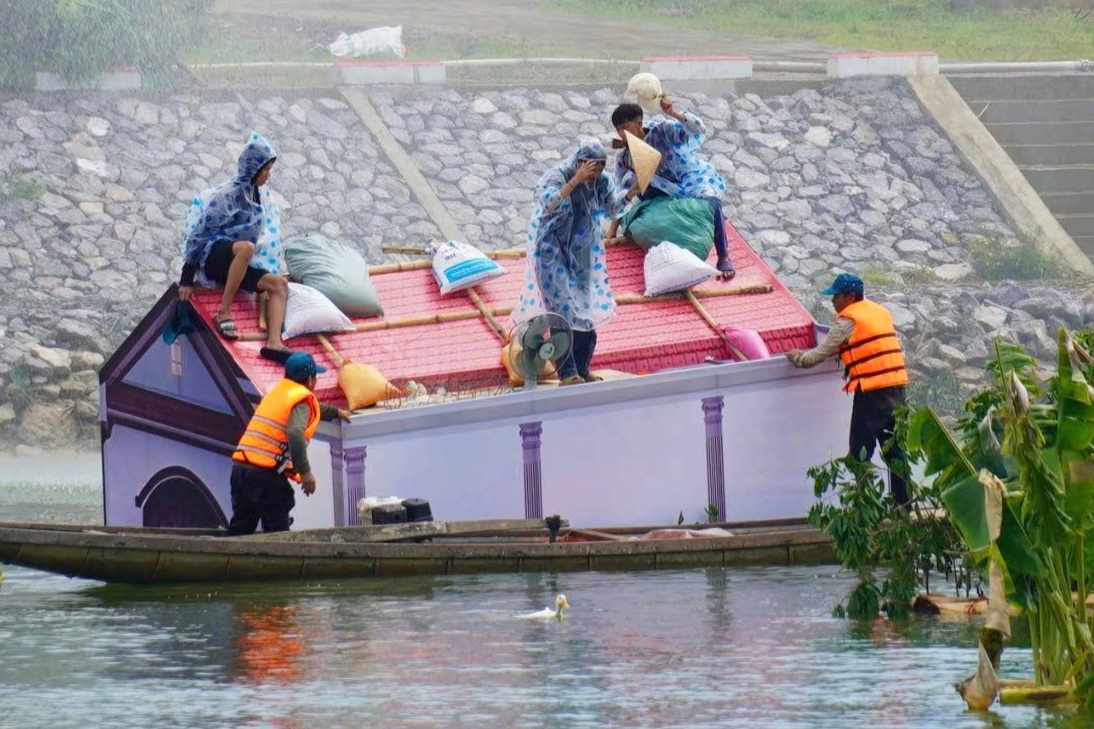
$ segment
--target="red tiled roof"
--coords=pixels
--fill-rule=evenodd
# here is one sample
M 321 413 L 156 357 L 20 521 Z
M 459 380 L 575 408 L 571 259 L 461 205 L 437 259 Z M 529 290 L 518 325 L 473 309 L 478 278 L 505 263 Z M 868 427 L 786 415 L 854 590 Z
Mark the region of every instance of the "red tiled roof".
M 484 318 L 480 318 L 332 335 L 328 338 L 344 358 L 376 366 L 387 378 L 400 385 L 413 379 L 432 387 L 443 385 L 452 391 L 505 383 L 505 372 L 500 362 L 500 341 Z M 700 363 L 708 356 L 727 357 L 723 343 L 686 300 L 619 305 L 616 317 L 598 330 L 598 343 L 593 368 L 607 368 L 634 373 L 645 373 Z M 813 319 L 732 226 L 727 226 L 731 255 L 739 274 L 727 285 L 716 279 L 701 285 L 699 290 L 767 284 L 773 288 L 769 293 L 700 298 L 701 302 L 717 322 L 758 330 L 773 354 L 815 345 Z M 379 274 L 372 277 L 388 320 L 427 316 L 445 312 L 476 311 L 472 301 L 461 291 L 442 297 L 429 269 Z M 632 245 L 608 248 L 608 264 L 614 293 L 640 294 L 644 289 L 642 252 Z M 258 390 L 265 392 L 283 376 L 282 366 L 264 359 L 259 354 L 263 341 L 223 342 Z M 512 307 L 516 302 L 523 275 L 524 259 L 500 260 L 509 272 L 475 288 L 489 308 Z M 337 385 L 334 363 L 316 338 L 306 335 L 287 341 L 294 350 L 309 352 L 330 371 L 320 376 L 317 393 L 323 402 L 345 402 Z M 233 304 L 232 315 L 242 333 L 258 333 L 256 297 L 239 295 Z M 198 291 L 191 301 L 210 327 L 220 299 L 220 292 Z M 507 316 L 498 318 L 505 327 L 511 325 Z

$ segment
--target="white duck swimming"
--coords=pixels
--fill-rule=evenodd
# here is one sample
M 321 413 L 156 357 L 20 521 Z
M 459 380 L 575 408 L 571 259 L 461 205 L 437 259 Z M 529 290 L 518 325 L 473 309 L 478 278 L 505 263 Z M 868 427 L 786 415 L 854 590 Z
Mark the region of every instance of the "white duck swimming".
M 548 607 L 536 612 L 524 614 L 520 616 L 522 619 L 533 620 L 552 619 L 563 620 L 563 610 L 571 608 L 565 594 L 560 594 L 556 597 L 554 609 Z

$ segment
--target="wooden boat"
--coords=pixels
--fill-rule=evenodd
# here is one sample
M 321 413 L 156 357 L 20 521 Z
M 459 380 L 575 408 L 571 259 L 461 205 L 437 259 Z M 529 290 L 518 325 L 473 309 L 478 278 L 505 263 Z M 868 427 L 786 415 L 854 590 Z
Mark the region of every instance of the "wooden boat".
M 636 570 L 755 564 L 787 564 L 829 562 L 834 554 L 828 537 L 800 522 L 703 525 L 725 529 L 721 536 L 699 536 L 699 526 L 656 529 L 577 529 L 555 521 L 550 529 L 546 520 L 483 520 L 468 522 L 437 522 L 392 526 L 361 526 L 226 538 L 221 530 L 140 528 L 16 523 L 0 523 L 0 562 L 43 570 L 71 577 L 130 583 L 216 582 L 553 571 Z

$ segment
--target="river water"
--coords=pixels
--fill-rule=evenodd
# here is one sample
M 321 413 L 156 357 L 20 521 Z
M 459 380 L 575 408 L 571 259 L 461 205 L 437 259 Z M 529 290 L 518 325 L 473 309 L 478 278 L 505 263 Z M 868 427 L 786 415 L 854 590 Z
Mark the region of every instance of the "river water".
M 1079 727 L 1091 722 L 1073 713 L 1001 705 L 988 714 L 968 714 L 951 685 L 973 671 L 976 628 L 962 621 L 853 622 L 830 617 L 831 607 L 847 593 L 853 581 L 834 567 L 788 567 L 631 573 L 475 576 L 224 586 L 132 587 L 69 579 L 6 566 L 0 594 L 0 728 L 64 727 L 272 727 L 286 729 L 357 727 L 873 727 Z M 0 520 L 102 521 L 98 475 L 41 465 L 0 486 Z M 1031 676 L 1030 652 L 1019 636 L 1004 655 L 1004 677 Z M 529 621 L 519 615 L 551 604 L 561 591 L 573 606 L 564 621 Z

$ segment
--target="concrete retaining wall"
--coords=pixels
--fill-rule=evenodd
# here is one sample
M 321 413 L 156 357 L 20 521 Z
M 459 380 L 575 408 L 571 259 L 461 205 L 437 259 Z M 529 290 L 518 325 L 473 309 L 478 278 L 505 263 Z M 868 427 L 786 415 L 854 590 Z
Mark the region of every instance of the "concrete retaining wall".
M 927 52 L 913 52 L 909 53 L 858 53 L 836 54 L 830 56 L 827 63 L 827 76 L 834 78 L 846 78 L 860 76 L 917 76 L 938 74 L 938 58 L 936 54 Z

